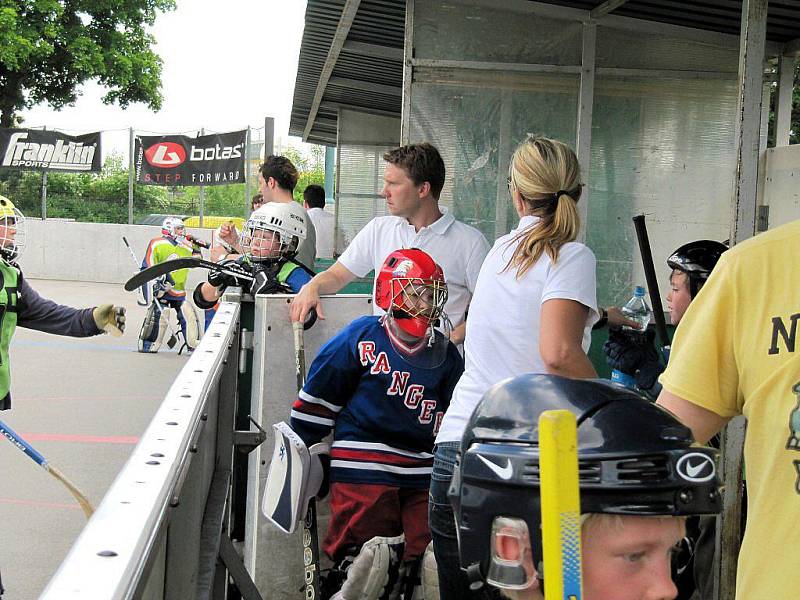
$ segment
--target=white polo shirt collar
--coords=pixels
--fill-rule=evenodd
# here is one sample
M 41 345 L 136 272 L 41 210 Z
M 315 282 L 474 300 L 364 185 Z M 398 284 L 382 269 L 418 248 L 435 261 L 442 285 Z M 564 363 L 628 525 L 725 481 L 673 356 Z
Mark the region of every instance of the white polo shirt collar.
M 426 229 L 438 235 L 444 235 L 455 220 L 454 216 L 449 211 L 446 207 L 440 207 L 439 209 L 442 214 L 438 219 L 429 225 L 421 228 L 418 232 L 415 227 L 405 218 L 400 218 L 399 223 L 409 228 L 410 228 L 412 235 L 417 236 L 422 234 Z

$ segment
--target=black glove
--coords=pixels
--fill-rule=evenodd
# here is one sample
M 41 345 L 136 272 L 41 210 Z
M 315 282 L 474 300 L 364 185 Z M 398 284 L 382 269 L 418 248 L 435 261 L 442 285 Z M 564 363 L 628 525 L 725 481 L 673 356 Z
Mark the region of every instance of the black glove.
M 662 389 L 658 381 L 659 375 L 664 371 L 665 367 L 660 361 L 657 356 L 653 359 L 648 360 L 641 365 L 635 377 L 637 387 L 648 395 L 650 399 L 655 400 Z
M 608 338 L 603 347 L 607 362 L 610 368 L 634 376 L 642 366 L 653 361 L 660 364 L 657 351 L 654 345 L 655 333 L 652 328 L 642 332 L 629 331 L 620 329 L 610 329 Z
M 323 480 L 317 493 L 316 497 L 323 500 L 328 494 L 330 490 L 330 463 L 331 459 L 329 454 L 320 454 L 319 458 L 323 468 Z
M 210 270 L 207 279 L 210 284 L 218 288 L 222 288 L 232 286 L 246 287 L 246 282 L 237 278 L 233 275 L 217 270 Z M 240 267 L 236 260 L 226 260 L 219 262 L 220 266 L 235 266 L 238 270 Z

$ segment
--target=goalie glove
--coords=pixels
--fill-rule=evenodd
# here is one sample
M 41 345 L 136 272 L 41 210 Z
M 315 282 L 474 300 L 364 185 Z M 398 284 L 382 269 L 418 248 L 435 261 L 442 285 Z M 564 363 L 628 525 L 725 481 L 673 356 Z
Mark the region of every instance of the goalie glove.
M 92 315 L 97 328 L 116 337 L 120 336 L 124 333 L 126 308 L 110 304 L 104 304 L 93 309 Z
M 653 361 L 658 362 L 658 353 L 654 345 L 655 332 L 651 329 L 641 332 L 626 331 L 619 329 L 610 329 L 608 338 L 603 347 L 609 367 L 632 376 L 644 365 Z
M 160 299 L 167 295 L 173 288 L 173 283 L 172 278 L 167 275 L 165 275 L 153 281 L 152 291 L 155 298 Z

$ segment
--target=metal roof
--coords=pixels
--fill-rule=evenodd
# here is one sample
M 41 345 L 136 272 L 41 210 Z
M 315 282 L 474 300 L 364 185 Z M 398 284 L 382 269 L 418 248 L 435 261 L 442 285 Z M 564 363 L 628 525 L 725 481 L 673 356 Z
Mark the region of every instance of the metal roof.
M 405 18 L 405 2 L 392 0 L 308 0 L 305 19 L 305 25 L 299 59 L 289 133 L 304 137 L 310 142 L 332 145 L 336 143 L 337 109 L 341 107 L 399 116 L 402 95 L 403 49 Z M 306 135 L 307 125 L 322 74 L 343 15 L 355 5 L 355 12 L 344 40 L 339 40 L 340 49 L 321 92 L 313 125 Z
M 405 14 L 405 2 L 401 0 L 308 0 L 289 130 L 290 135 L 298 135 L 310 142 L 332 145 L 336 143 L 337 111 L 340 107 L 400 117 L 401 111 Z M 742 0 L 542 0 L 541 4 L 549 4 L 587 11 L 587 16 L 599 18 L 609 14 L 735 35 L 739 36 Z M 768 8 L 767 40 L 788 46 L 795 54 L 800 48 L 800 0 L 770 0 Z
M 599 16 L 611 13 L 615 15 L 665 23 L 735 35 L 740 35 L 742 0 L 542 0 L 546 3 L 591 11 L 593 16 Z M 769 0 L 768 9 L 767 40 L 784 43 L 800 38 L 800 0 Z

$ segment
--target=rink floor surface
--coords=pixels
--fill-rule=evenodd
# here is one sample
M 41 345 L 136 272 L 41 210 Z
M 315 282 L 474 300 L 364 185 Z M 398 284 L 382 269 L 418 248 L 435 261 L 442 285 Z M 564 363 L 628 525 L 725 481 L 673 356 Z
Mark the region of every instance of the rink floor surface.
M 109 303 L 121 304 L 128 309 L 127 330 L 123 337 L 66 338 L 18 328 L 11 344 L 12 410 L 0 412 L 0 419 L 24 437 L 83 491 L 96 507 L 143 433 L 186 358 L 165 347 L 155 356 L 136 353 L 136 340 L 145 310 L 136 304 L 136 296 L 121 289 L 123 285 L 42 280 L 28 281 L 43 296 L 63 304 L 80 307 Z M 0 439 L 0 572 L 6 592 L 2 600 L 29 600 L 37 598 L 57 569 L 86 522 L 82 511 L 64 487 L 6 440 Z

